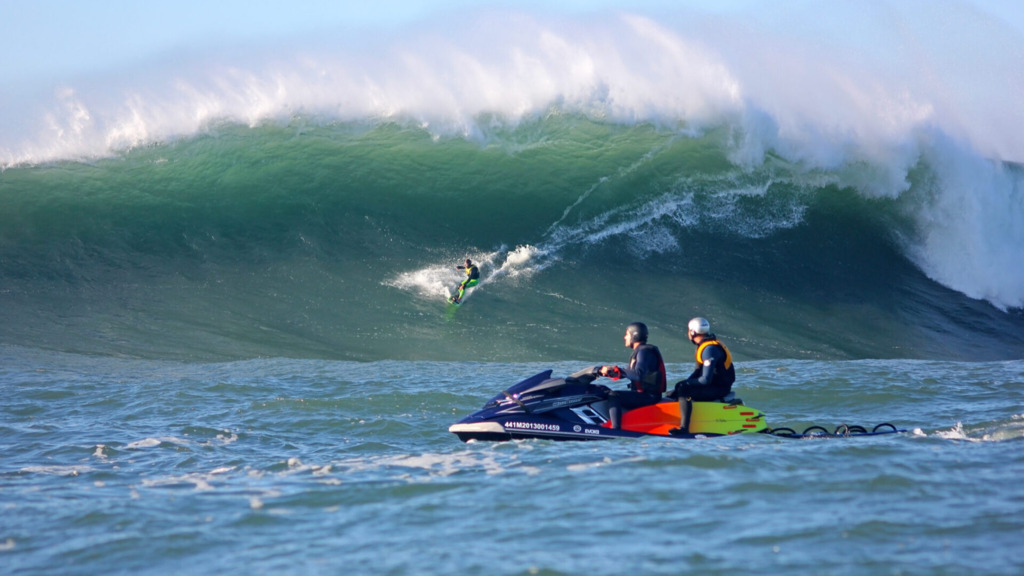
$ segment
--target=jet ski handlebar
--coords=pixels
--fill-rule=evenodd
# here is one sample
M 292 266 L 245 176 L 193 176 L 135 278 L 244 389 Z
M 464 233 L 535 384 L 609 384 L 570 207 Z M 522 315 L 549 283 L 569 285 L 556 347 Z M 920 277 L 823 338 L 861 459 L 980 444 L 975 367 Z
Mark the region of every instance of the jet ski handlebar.
M 600 366 L 595 366 L 597 365 L 582 369 L 570 375 L 565 378 L 566 381 L 577 382 L 583 384 L 589 384 L 595 380 L 600 376 Z

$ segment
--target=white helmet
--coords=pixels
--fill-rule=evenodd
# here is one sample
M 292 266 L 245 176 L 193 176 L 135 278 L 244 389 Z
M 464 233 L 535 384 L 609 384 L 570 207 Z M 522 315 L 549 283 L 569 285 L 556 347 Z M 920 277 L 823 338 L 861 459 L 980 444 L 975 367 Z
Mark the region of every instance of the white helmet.
M 697 317 L 690 320 L 688 324 L 688 330 L 693 333 L 703 335 L 710 334 L 711 330 L 708 320 L 702 317 Z

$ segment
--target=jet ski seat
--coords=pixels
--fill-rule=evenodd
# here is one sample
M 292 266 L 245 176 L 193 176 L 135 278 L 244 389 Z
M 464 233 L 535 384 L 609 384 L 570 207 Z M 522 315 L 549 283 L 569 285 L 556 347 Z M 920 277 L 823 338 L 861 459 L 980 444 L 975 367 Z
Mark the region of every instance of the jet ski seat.
M 732 405 L 741 405 L 743 400 L 736 396 L 735 391 L 730 391 L 730 392 L 717 401 L 719 402 Z
M 742 405 L 743 403 L 742 399 L 736 396 L 735 391 L 731 391 L 723 397 L 712 401 L 732 405 Z M 673 398 L 667 397 L 663 397 L 661 401 L 664 402 L 676 402 L 677 400 Z

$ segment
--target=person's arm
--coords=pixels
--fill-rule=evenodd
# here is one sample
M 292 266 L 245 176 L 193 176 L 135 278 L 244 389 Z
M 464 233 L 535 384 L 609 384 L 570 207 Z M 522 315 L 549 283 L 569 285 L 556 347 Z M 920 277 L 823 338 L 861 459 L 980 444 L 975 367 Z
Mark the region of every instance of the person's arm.
M 633 382 L 643 382 L 645 377 L 651 372 L 659 370 L 657 354 L 647 348 L 639 350 L 636 363 L 633 368 L 622 368 L 621 370 L 624 376 Z
M 707 346 L 702 353 L 702 366 L 694 371 L 694 372 L 686 381 L 686 383 L 705 386 L 710 384 L 713 380 L 715 367 L 721 355 L 720 349 L 715 346 Z
M 617 380 L 625 376 L 623 369 L 617 366 L 613 365 L 603 365 L 599 370 L 600 376 L 608 377 L 614 379 L 612 380 Z

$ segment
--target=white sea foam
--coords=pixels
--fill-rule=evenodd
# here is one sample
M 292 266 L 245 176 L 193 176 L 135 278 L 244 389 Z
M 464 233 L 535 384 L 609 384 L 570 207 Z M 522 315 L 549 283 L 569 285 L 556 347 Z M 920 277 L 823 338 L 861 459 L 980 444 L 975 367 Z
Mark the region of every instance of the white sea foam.
M 142 480 L 142 486 L 147 487 L 162 487 L 186 485 L 192 485 L 194 490 L 199 491 L 212 491 L 216 489 L 213 482 L 217 481 L 222 482 L 228 482 L 227 475 L 231 472 L 236 471 L 235 467 L 228 466 L 226 467 L 219 467 L 207 472 L 195 472 L 186 474 L 160 477 L 149 478 Z
M 23 472 L 61 476 L 77 476 L 82 473 L 92 471 L 92 467 L 71 466 L 54 465 L 50 466 L 30 466 L 20 469 Z
M 913 214 L 921 235 L 909 242 L 908 253 L 929 277 L 974 298 L 987 300 L 1000 307 L 1024 307 L 1024 178 L 1005 166 L 963 152 L 958 144 L 948 143 L 943 146 L 936 146 L 928 153 L 939 176 L 928 191 L 926 200 L 916 203 Z
M 439 264 L 425 268 L 401 273 L 396 277 L 383 283 L 400 289 L 414 291 L 425 297 L 451 297 L 451 287 L 458 283 L 458 276 L 451 268 Z
M 467 256 L 479 267 L 482 276 L 476 288 L 466 292 L 464 299 L 472 297 L 474 291 L 482 289 L 485 285 L 531 275 L 550 264 L 544 251 L 530 245 L 521 245 L 509 251 L 505 246 L 491 252 L 472 253 Z M 434 298 L 441 296 L 449 298 L 457 286 L 466 276 L 455 268 L 454 262 L 461 262 L 461 259 L 453 259 L 451 266 L 439 263 L 416 270 L 400 273 L 395 277 L 383 282 L 384 285 L 418 293 L 421 297 Z
M 443 453 L 427 453 L 411 455 L 350 459 L 337 462 L 334 466 L 338 473 L 346 473 L 385 470 L 393 470 L 397 472 L 416 470 L 426 472 L 429 477 L 445 477 L 469 470 L 481 470 L 490 475 L 502 474 L 508 471 L 510 466 L 515 466 L 517 470 L 529 474 L 534 473 L 532 469 L 519 467 L 517 462 L 508 463 L 493 454 L 479 454 L 463 452 L 449 454 Z
M 216 441 L 221 444 L 224 445 L 232 444 L 238 441 L 239 438 L 238 435 L 227 430 L 226 430 L 221 434 L 216 435 Z
M 1024 84 L 1020 69 L 1024 40 L 999 23 L 952 3 L 947 11 L 927 10 L 925 4 L 897 7 L 863 2 L 835 2 L 817 10 L 771 7 L 793 20 L 761 18 L 768 9 L 753 7 L 726 20 L 684 10 L 657 19 L 639 14 L 616 14 L 570 19 L 515 13 L 482 12 L 443 23 L 428 21 L 366 48 L 295 40 L 292 46 L 263 51 L 201 53 L 154 63 L 130 75 L 64 83 L 41 108 L 26 104 L 4 112 L 4 125 L 21 126 L 21 133 L 5 132 L 0 140 L 4 163 L 103 153 L 107 150 L 197 132 L 221 118 L 251 124 L 305 113 L 343 119 L 409 116 L 436 131 L 473 135 L 478 114 L 495 113 L 511 121 L 542 112 L 554 103 L 622 121 L 686 121 L 691 129 L 731 119 L 741 122 L 736 159 L 756 163 L 769 147 L 823 168 L 834 168 L 853 158 L 893 165 L 895 189 L 932 130 L 939 130 L 987 157 L 1024 161 L 1024 137 L 1008 119 Z M 829 34 L 852 25 L 863 26 L 864 34 Z M 34 126 L 13 121 L 25 114 L 36 119 Z M 955 39 L 939 31 L 950 28 L 958 32 Z
M 155 438 L 152 437 L 130 443 L 124 446 L 127 449 L 142 449 L 155 447 L 165 443 L 169 443 L 183 446 L 189 444 L 188 441 L 175 437 L 159 437 Z
M 481 284 L 488 281 L 487 277 L 493 272 L 495 259 L 504 252 L 500 250 L 495 252 L 485 253 L 471 253 L 464 257 L 451 258 L 448 263 L 438 263 L 416 270 L 400 273 L 395 277 L 381 283 L 384 285 L 414 292 L 425 298 L 450 298 L 454 290 L 465 278 L 465 274 L 454 266 L 461 265 L 465 257 L 471 259 L 481 270 Z M 467 298 L 471 296 L 472 289 L 465 294 Z
M 502 269 L 508 269 L 512 273 L 519 273 L 529 269 L 530 264 L 538 253 L 537 248 L 529 245 L 521 245 L 507 253 Z

